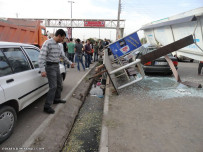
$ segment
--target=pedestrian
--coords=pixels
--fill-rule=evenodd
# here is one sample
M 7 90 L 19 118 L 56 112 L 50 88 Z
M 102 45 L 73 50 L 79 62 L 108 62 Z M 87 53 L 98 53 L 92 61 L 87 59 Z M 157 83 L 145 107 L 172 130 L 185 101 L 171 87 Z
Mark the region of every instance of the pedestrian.
M 64 52 L 67 58 L 68 56 L 68 49 L 67 44 L 68 40 L 65 36 L 63 43 L 62 42 L 63 46 Z
M 97 41 L 96 40 L 94 47 L 94 62 L 97 61 L 98 61 L 98 54 L 99 46 Z
M 65 36 L 63 43 L 62 42 L 63 46 L 63 50 L 65 54 L 65 55 L 68 59 L 68 54 L 67 41 L 68 40 Z M 64 61 L 64 65 L 66 69 L 66 63 Z
M 203 61 L 201 61 L 199 62 L 198 71 L 198 75 L 201 75 L 202 74 L 201 70 L 202 72 L 203 62 Z
M 99 48 L 98 53 L 100 58 L 102 58 L 103 48 L 102 42 L 103 41 L 99 40 Z
M 85 65 L 86 69 L 90 69 L 89 68 L 91 61 L 91 49 L 90 42 L 91 41 L 87 40 L 86 44 L 83 49 L 84 50 L 85 60 Z
M 94 49 L 93 42 L 90 42 L 91 54 L 90 52 L 91 57 L 90 55 L 91 59 L 89 60 L 91 60 L 90 64 L 92 64 L 93 56 L 94 51 L 93 47 Z
M 109 45 L 109 43 L 107 39 L 105 38 L 104 44 L 105 46 Z
M 84 41 L 82 41 L 83 49 L 82 47 L 83 55 L 83 57 L 85 53 L 84 50 L 85 45 L 86 45 Z
M 51 114 L 52 114 L 55 112 L 53 108 L 51 107 L 54 102 L 54 104 L 61 103 L 66 103 L 66 101 L 61 99 L 62 83 L 62 78 L 61 78 L 59 66 L 60 58 L 63 58 L 64 61 L 69 63 L 72 66 L 70 67 L 74 67 L 74 64 L 66 57 L 62 51 L 63 51 L 63 45 L 59 43 L 63 42 L 64 39 L 66 35 L 65 31 L 62 29 L 58 29 L 56 32 L 54 37 L 50 39 L 45 41 L 40 52 L 39 59 L 39 65 L 41 72 L 41 76 L 43 77 L 47 77 L 49 85 L 49 90 L 47 94 L 46 100 L 44 106 L 44 112 Z
M 73 39 L 71 38 L 70 37 L 70 41 L 67 45 L 68 49 L 68 53 L 69 59 L 71 62 L 74 62 L 74 54 L 75 50 L 74 52 L 75 44 L 73 43 Z M 69 66 L 68 67 L 69 69 Z
M 82 42 L 83 48 L 85 46 L 85 42 L 83 40 Z
M 107 49 L 109 57 L 112 53 L 108 45 L 109 45 L 110 41 L 109 42 L 106 38 L 105 41 L 105 46 Z
M 83 50 L 83 46 L 80 42 L 80 39 L 76 39 L 75 50 L 75 56 L 76 62 L 79 64 L 77 65 L 78 71 L 80 71 L 80 67 L 79 63 L 81 63 L 84 71 L 85 71 L 85 67 L 83 61 L 83 53 L 82 48 Z

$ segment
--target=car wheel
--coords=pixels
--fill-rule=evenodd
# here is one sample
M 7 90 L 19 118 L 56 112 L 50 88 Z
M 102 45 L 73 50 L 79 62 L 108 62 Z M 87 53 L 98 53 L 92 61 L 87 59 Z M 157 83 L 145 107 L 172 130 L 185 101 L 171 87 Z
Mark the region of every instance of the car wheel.
M 13 107 L 8 106 L 4 106 L 0 108 L 0 144 L 8 138 L 12 133 L 14 129 L 15 125 L 17 121 L 17 116 L 16 112 Z

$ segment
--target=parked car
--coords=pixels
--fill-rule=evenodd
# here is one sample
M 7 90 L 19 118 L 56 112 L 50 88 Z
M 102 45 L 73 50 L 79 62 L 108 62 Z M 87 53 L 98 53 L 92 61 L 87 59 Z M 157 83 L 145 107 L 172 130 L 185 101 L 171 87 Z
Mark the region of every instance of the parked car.
M 17 119 L 17 113 L 26 107 L 37 99 L 43 95 L 48 92 L 49 87 L 48 86 L 48 82 L 47 78 L 41 77 L 40 71 L 38 63 L 38 58 L 40 50 L 36 47 L 32 45 L 16 43 L 8 42 L 0 42 L 0 143 L 6 140 L 12 133 L 16 123 Z M 61 75 L 65 80 L 66 73 L 64 65 L 60 63 L 60 71 Z
M 165 56 L 161 57 L 155 60 L 148 62 L 143 65 L 143 70 L 144 68 L 145 73 L 159 73 L 168 74 L 172 74 L 172 71 L 168 63 L 164 57 Z M 157 47 L 155 46 L 147 46 L 146 44 L 147 47 L 141 51 L 137 57 L 138 58 L 142 57 L 141 56 L 151 52 L 157 49 Z M 168 55 L 168 56 L 172 61 L 176 69 L 178 68 L 178 61 L 176 57 L 174 57 L 171 53 L 169 54 Z

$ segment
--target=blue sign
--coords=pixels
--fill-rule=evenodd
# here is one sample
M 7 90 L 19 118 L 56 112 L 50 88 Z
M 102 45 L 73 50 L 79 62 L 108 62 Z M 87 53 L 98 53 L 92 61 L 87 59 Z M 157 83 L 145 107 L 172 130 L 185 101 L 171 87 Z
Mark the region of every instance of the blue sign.
M 134 33 L 125 37 L 124 38 L 117 41 L 109 45 L 110 48 L 115 58 L 118 56 L 119 57 L 132 51 L 138 48 L 142 45 L 137 34 L 137 32 Z

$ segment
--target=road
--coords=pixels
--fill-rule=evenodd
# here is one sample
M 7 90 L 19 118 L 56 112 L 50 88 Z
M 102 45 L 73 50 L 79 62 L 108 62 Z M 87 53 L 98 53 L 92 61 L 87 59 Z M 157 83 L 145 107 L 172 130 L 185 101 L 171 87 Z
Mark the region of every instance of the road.
M 113 95 L 109 95 L 109 108 L 107 116 L 105 117 L 105 123 L 108 128 L 108 150 L 111 152 L 123 151 L 132 152 L 203 152 L 203 116 L 203 96 L 202 91 L 203 89 L 187 87 L 179 83 L 177 83 L 173 76 L 162 76 L 154 75 L 152 76 L 146 76 L 145 79 L 120 91 L 119 96 Z M 203 76 L 198 76 L 197 73 L 198 63 L 180 62 L 178 71 L 182 81 L 190 81 L 203 84 Z
M 198 76 L 198 63 L 196 62 L 192 63 L 188 62 L 179 62 L 178 68 L 178 72 L 180 76 L 182 81 L 190 81 L 202 84 L 203 86 L 203 76 Z

